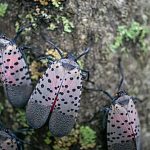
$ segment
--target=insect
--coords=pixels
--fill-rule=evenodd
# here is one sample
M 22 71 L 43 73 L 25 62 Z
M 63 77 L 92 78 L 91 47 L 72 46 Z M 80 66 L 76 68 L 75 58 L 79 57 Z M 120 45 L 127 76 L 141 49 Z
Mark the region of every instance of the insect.
M 1 123 L 0 126 L 0 149 L 3 150 L 23 150 L 23 144 L 16 136 L 12 131 L 3 127 Z
M 16 107 L 24 107 L 26 104 L 29 98 L 32 91 L 31 79 L 30 76 L 27 64 L 24 57 L 23 50 L 23 49 L 27 47 L 18 48 L 16 44 L 16 41 L 19 35 L 25 28 L 23 28 L 19 30 L 14 39 L 11 40 L 4 36 L 0 36 L 0 78 L 3 84 L 4 88 L 7 98 L 12 105 Z
M 42 77 L 39 81 L 32 94 L 29 100 L 26 108 L 26 112 L 27 120 L 30 126 L 34 128 L 39 128 L 43 126 L 46 122 L 49 116 L 49 128 L 53 136 L 61 137 L 66 135 L 70 132 L 73 127 L 75 123 L 75 118 L 77 117 L 77 113 L 80 105 L 80 100 L 82 84 L 82 79 L 87 71 L 82 70 L 78 64 L 77 61 L 78 59 L 89 52 L 89 48 L 84 51 L 81 55 L 75 58 L 72 54 L 68 54 L 65 58 L 62 53 L 60 49 L 54 45 L 51 41 L 49 41 L 59 53 L 62 59 L 54 61 L 48 68 Z
M 119 84 L 118 91 L 114 97 L 111 96 L 108 92 L 101 89 L 99 90 L 98 88 L 97 90 L 93 89 L 87 89 L 90 90 L 97 91 L 101 91 L 108 96 L 111 100 L 111 106 L 108 108 L 103 109 L 106 111 L 107 119 L 106 124 L 107 122 L 107 140 L 108 150 L 119 150 L 117 149 L 124 150 L 139 150 L 141 149 L 140 136 L 140 124 L 138 115 L 137 111 L 135 107 L 134 101 L 135 99 L 131 96 L 130 96 L 121 88 L 124 80 L 124 76 L 121 64 L 121 60 L 119 57 L 119 62 L 118 64 L 122 78 Z

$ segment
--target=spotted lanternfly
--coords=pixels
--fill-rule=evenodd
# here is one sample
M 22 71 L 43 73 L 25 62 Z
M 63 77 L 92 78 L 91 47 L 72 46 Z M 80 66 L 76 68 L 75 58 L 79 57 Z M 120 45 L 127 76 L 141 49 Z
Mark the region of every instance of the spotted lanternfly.
M 24 29 L 21 29 L 17 34 L 17 36 L 12 40 L 9 39 L 4 36 L 0 36 L 0 77 L 2 82 L 8 99 L 13 106 L 18 107 L 24 107 L 26 104 L 29 98 L 32 91 L 32 88 L 31 81 L 27 64 L 25 60 L 23 52 L 23 48 L 18 48 L 15 42 L 18 36 L 18 34 Z
M 121 64 L 121 60 L 119 57 L 118 66 L 119 67 L 121 74 L 122 78 L 119 85 L 117 94 L 113 98 L 110 96 L 108 97 L 111 97 L 112 103 L 109 109 L 108 108 L 107 121 L 107 138 L 108 150 L 116 150 L 120 149 L 125 150 L 140 150 L 141 145 L 140 140 L 140 124 L 138 114 L 132 97 L 127 94 L 124 90 L 121 90 L 121 87 L 124 79 L 123 70 Z
M 61 137 L 67 135 L 71 130 L 72 129 L 76 119 L 78 110 L 80 105 L 80 100 L 82 84 L 83 71 L 78 64 L 77 61 L 79 58 L 89 52 L 89 48 L 86 51 L 76 58 L 73 55 L 69 54 L 65 57 L 64 58 L 60 50 L 55 45 L 55 49 L 58 51 L 62 58 L 60 60 L 54 61 L 46 71 L 35 88 L 29 100 L 27 105 L 26 112 L 27 120 L 30 126 L 34 128 L 39 128 L 43 126 L 46 122 L 49 116 L 49 128 L 53 136 Z
M 23 144 L 16 136 L 12 131 L 4 128 L 5 127 L 0 126 L 0 149 L 3 150 L 23 150 Z
M 125 150 L 129 150 L 127 149 L 134 150 L 140 150 L 140 124 L 138 115 L 135 105 L 131 96 L 128 96 L 126 92 L 124 91 L 120 91 L 116 94 L 118 95 L 113 98 L 113 101 L 110 108 L 108 109 L 107 126 L 107 138 L 108 150 L 118 150 L 118 148 Z
M 111 100 L 111 104 L 110 108 L 105 108 L 107 116 L 107 140 L 108 150 L 119 150 L 117 149 L 124 150 L 139 150 L 141 149 L 140 134 L 140 124 L 138 114 L 136 109 L 135 106 L 133 97 L 129 96 L 124 90 L 121 90 L 121 88 L 124 78 L 123 72 L 120 60 L 119 58 L 119 67 L 121 72 L 122 78 L 120 82 L 117 94 L 113 97 L 106 91 L 102 90 L 88 89 L 89 90 L 97 91 L 101 91 L 108 96 Z

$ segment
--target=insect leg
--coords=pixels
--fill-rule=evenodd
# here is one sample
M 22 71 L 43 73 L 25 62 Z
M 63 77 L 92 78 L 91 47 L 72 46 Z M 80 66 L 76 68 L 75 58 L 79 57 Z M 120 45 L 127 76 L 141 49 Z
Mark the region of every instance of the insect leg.
M 90 75 L 89 71 L 81 69 L 82 74 L 81 72 L 82 75 L 82 79 L 87 81 L 88 82 L 92 83 L 90 84 L 96 84 L 94 82 L 89 79 Z
M 89 71 L 81 69 L 82 76 L 84 80 L 89 81 L 90 74 Z
M 18 48 L 22 51 L 26 49 L 33 49 L 31 47 L 27 46 L 22 46 Z
M 24 150 L 24 147 L 22 142 L 21 141 L 17 141 L 17 146 L 18 150 Z

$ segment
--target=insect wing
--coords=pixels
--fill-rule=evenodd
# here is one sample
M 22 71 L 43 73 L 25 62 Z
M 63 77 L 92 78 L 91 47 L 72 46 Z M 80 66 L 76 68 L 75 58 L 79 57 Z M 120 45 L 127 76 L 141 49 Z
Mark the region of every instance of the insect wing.
M 57 76 L 62 77 L 64 70 L 61 66 L 60 68 L 60 63 L 56 62 L 54 62 L 47 70 L 39 81 L 31 96 L 26 109 L 26 114 L 29 125 L 33 127 L 34 128 L 39 128 L 44 125 L 48 117 L 52 106 L 58 92 L 58 88 L 54 88 L 60 86 L 62 81 L 59 79 L 62 79 Z
M 107 124 L 107 138 L 108 150 L 116 150 L 120 149 L 125 150 L 136 150 L 136 144 L 133 131 L 132 128 L 131 124 L 130 126 L 130 121 L 127 110 L 122 106 L 117 104 L 113 105 L 112 105 L 111 110 L 109 110 Z
M 140 124 L 137 109 L 136 111 L 135 105 L 132 99 L 130 99 L 128 105 L 127 110 L 128 108 L 128 115 L 130 120 L 130 124 L 131 124 L 134 135 L 136 142 L 136 144 L 137 150 L 140 150 L 141 148 L 140 133 Z
M 1 130 L 0 133 L 0 149 L 5 150 L 20 150 L 18 148 L 17 141 L 13 138 L 7 133 L 5 131 Z
M 1 150 L 2 149 L 3 150 L 19 150 L 17 144 L 15 140 L 7 139 L 0 145 Z
M 4 39 L 1 35 L 0 40 L 0 80 L 2 77 L 2 63 L 3 65 L 2 56 L 3 50 L 5 49 L 6 45 L 10 43 L 10 41 L 6 39 Z
M 58 96 L 58 98 L 56 102 L 55 107 L 51 115 L 49 122 L 49 128 L 52 134 L 55 136 L 61 137 L 67 135 L 71 130 L 72 129 L 75 122 L 75 117 L 77 116 L 77 112 L 79 108 L 80 104 L 80 100 L 82 84 L 81 81 L 82 83 L 81 77 L 82 79 L 81 72 L 79 69 L 75 68 L 72 70 L 68 71 L 68 70 L 64 68 L 64 75 L 61 77 L 63 77 L 62 82 Z
M 2 75 L 2 79 L 7 97 L 11 104 L 16 107 L 24 107 L 27 102 L 29 98 L 32 91 L 31 79 L 30 77 L 28 68 L 26 63 L 22 55 L 21 51 L 17 48 L 15 44 L 13 45 L 8 45 L 7 44 L 6 49 L 3 50 L 2 57 L 2 62 L 3 62 L 2 66 L 2 70 L 3 74 Z

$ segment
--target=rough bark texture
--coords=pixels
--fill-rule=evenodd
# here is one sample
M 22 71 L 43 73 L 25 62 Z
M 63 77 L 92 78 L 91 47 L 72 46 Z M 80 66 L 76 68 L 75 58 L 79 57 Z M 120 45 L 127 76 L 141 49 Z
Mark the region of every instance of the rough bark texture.
M 74 52 L 81 53 L 84 48 L 91 44 L 91 51 L 88 55 L 83 58 L 84 62 L 84 68 L 90 71 L 90 80 L 96 83 L 94 86 L 91 83 L 85 82 L 84 86 L 92 87 L 102 87 L 108 91 L 113 95 L 117 89 L 117 85 L 119 81 L 120 77 L 118 73 L 117 62 L 117 57 L 121 55 L 120 53 L 112 53 L 108 48 L 112 42 L 115 36 L 117 27 L 124 24 L 127 25 L 133 20 L 136 20 L 142 23 L 144 19 L 149 26 L 149 18 L 150 2 L 145 0 L 98 0 L 69 0 L 65 2 L 63 14 L 67 14 L 73 22 L 75 27 L 72 33 L 63 33 L 62 29 L 58 29 L 51 32 L 46 32 L 44 25 L 40 24 L 39 30 L 36 31 L 36 33 L 32 33 L 32 37 L 29 41 L 31 47 L 34 47 L 33 52 L 37 56 L 43 53 L 46 46 L 45 42 L 40 35 L 43 34 L 52 38 L 59 46 L 63 50 L 69 52 Z M 122 55 L 123 62 L 124 66 L 125 76 L 125 82 L 124 86 L 127 90 L 129 94 L 138 97 L 143 101 L 137 103 L 137 109 L 139 113 L 142 131 L 142 144 L 144 150 L 149 150 L 150 144 L 150 103 L 149 99 L 150 93 L 150 61 L 148 58 L 150 55 L 149 51 L 146 56 L 139 60 L 135 55 L 129 54 L 128 56 Z M 107 97 L 105 97 L 101 92 L 96 92 L 84 91 L 82 97 L 80 111 L 79 116 L 77 121 L 80 123 L 85 123 L 92 126 L 98 133 L 98 137 L 97 141 L 98 145 L 103 145 L 102 116 L 98 111 L 105 106 L 109 102 Z M 26 11 L 28 2 L 20 2 L 18 1 L 14 2 L 8 1 L 9 7 L 8 11 L 5 17 L 0 18 L 0 32 L 5 33 L 8 37 L 12 37 L 15 33 L 15 29 L 14 25 L 18 15 Z M 92 121 L 88 121 L 93 117 Z M 96 148 L 99 149 L 105 149 L 103 148 Z M 133 46 L 133 52 L 135 49 Z

